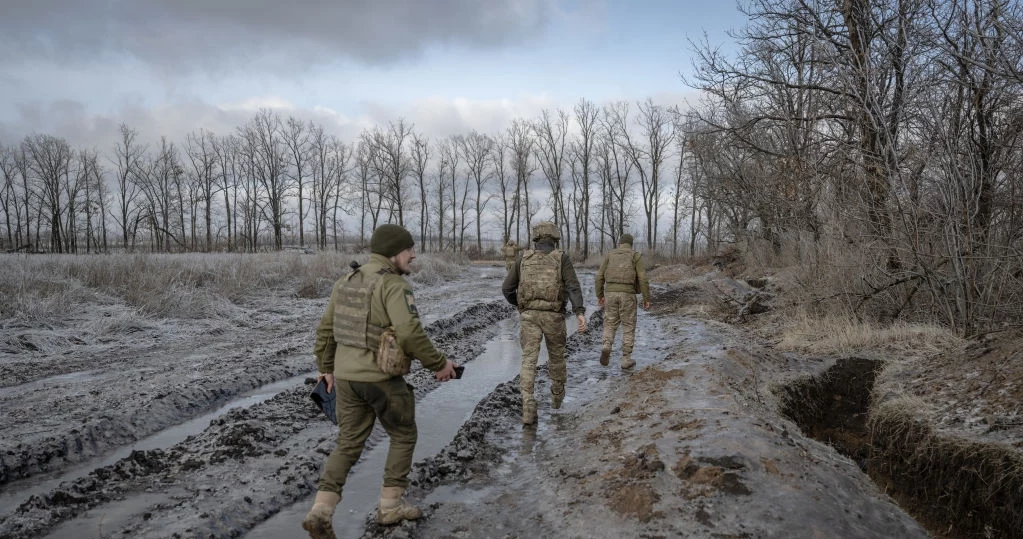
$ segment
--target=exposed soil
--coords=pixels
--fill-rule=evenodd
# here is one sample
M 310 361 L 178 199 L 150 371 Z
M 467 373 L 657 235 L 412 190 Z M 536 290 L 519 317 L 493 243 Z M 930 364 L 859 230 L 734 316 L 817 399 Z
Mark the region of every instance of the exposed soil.
M 993 334 L 967 348 L 923 361 L 899 361 L 870 354 L 815 358 L 780 352 L 744 324 L 775 315 L 771 304 L 784 292 L 768 283 L 739 283 L 714 271 L 681 266 L 651 269 L 655 284 L 654 308 L 640 315 L 634 373 L 598 365 L 601 312 L 591 316 L 589 332 L 570 337 L 568 391 L 563 409 L 550 410 L 545 366 L 537 380 L 541 419 L 535 428 L 522 428 L 517 378 L 500 384 L 481 401 L 446 449 L 414 465 L 408 497 L 425 509 L 426 519 L 381 529 L 367 514 L 364 537 L 372 537 L 1019 537 L 1020 475 L 1021 340 L 1018 335 Z M 283 294 L 255 299 L 217 320 L 132 320 L 116 331 L 92 334 L 89 320 L 123 315 L 108 303 L 44 329 L 9 320 L 0 325 L 0 493 L 15 502 L 0 511 L 0 537 L 37 537 L 79 525 L 80 537 L 238 537 L 292 503 L 309 500 L 335 432 L 308 400 L 311 378 L 283 390 L 265 402 L 232 410 L 216 419 L 200 433 L 163 449 L 138 451 L 40 494 L 21 499 L 16 494 L 38 478 L 64 470 L 206 412 L 252 388 L 312 372 L 311 339 L 324 299 Z M 416 289 L 428 332 L 442 350 L 468 364 L 493 335 L 496 321 L 518 315 L 499 298 L 500 268 L 456 282 Z M 953 455 L 927 454 L 936 476 L 927 476 L 925 462 L 912 454 L 921 441 L 983 444 Z M 974 489 L 986 479 L 987 499 L 971 493 L 950 501 L 937 484 Z M 438 386 L 421 368 L 408 376 L 420 398 Z M 972 481 L 947 482 L 956 464 L 978 471 Z M 893 492 L 932 531 L 928 532 L 884 492 Z M 592 303 L 592 277 L 583 277 L 586 300 Z M 385 440 L 380 430 L 371 435 L 370 446 Z M 106 514 L 98 523 L 84 514 Z

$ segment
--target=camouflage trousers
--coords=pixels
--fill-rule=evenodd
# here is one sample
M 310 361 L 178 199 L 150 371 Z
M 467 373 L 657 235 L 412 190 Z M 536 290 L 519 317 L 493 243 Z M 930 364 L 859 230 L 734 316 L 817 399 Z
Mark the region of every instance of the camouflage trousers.
M 506 260 L 506 271 L 509 272 L 511 271 L 514 265 L 515 261 L 516 260 L 512 259 L 510 260 Z
M 541 342 L 545 339 L 549 358 L 548 369 L 552 384 L 551 389 L 553 395 L 564 395 L 564 388 L 567 377 L 567 370 L 565 354 L 567 338 L 567 333 L 564 315 L 560 312 L 533 310 L 522 310 L 521 315 L 520 343 L 522 350 L 522 361 L 520 375 L 520 387 L 524 406 L 532 406 L 535 410 L 534 385 Z
M 627 355 L 632 353 L 634 347 L 637 313 L 637 298 L 634 293 L 616 292 L 607 292 L 605 296 L 604 313 L 604 324 L 602 338 L 602 350 L 611 350 L 619 323 L 622 328 L 622 354 Z
M 336 412 L 339 428 L 335 447 L 328 457 L 317 490 L 341 493 L 350 469 L 360 458 L 366 441 L 378 419 L 390 438 L 389 447 L 385 462 L 383 487 L 407 487 L 417 436 L 417 428 L 415 420 L 415 399 L 412 389 L 400 375 L 383 382 L 363 382 L 340 380 L 335 381 L 337 396 Z

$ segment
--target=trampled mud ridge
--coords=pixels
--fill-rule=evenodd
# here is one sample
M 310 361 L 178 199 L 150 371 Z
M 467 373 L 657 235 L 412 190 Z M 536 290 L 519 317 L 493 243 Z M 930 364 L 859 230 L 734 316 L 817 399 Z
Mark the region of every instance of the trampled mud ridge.
M 0 536 L 13 538 L 34 537 L 92 509 L 106 507 L 127 507 L 133 511 L 126 519 L 101 521 L 102 533 L 112 536 L 151 537 L 235 537 L 313 491 L 323 457 L 332 447 L 337 428 L 325 420 L 307 398 L 313 381 L 310 377 L 304 385 L 281 392 L 263 403 L 230 411 L 211 422 L 207 430 L 165 450 L 138 451 L 110 466 L 99 468 L 44 495 L 34 496 L 22 503 L 13 513 L 0 518 Z M 441 350 L 460 361 L 472 361 L 471 350 L 478 350 L 495 334 L 497 321 L 509 316 L 515 309 L 502 301 L 479 304 L 426 326 L 427 331 Z M 417 364 L 407 379 L 417 387 L 417 397 L 429 392 L 437 385 L 430 373 Z M 382 431 L 373 432 L 369 446 L 383 438 Z M 305 354 L 305 371 L 315 368 Z

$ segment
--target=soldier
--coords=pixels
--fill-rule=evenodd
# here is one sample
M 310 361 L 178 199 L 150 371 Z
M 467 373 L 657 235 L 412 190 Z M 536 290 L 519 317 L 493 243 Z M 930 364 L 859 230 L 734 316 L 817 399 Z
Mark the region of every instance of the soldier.
M 610 251 L 605 257 L 595 277 L 595 287 L 599 306 L 604 308 L 604 324 L 600 362 L 604 366 L 608 365 L 615 334 L 620 323 L 622 327 L 622 350 L 621 369 L 630 369 L 636 365 L 631 356 L 634 346 L 637 310 L 636 293 L 642 293 L 644 310 L 650 308 L 650 297 L 649 284 L 640 253 L 633 250 L 633 237 L 629 234 L 622 234 L 619 240 L 619 247 Z
M 534 383 L 541 340 L 546 340 L 549 359 L 548 365 L 551 382 L 552 408 L 559 409 L 564 399 L 567 374 L 565 351 L 567 336 L 563 309 L 563 295 L 567 294 L 577 318 L 579 333 L 586 330 L 585 308 L 578 279 L 571 261 L 567 254 L 555 247 L 561 235 L 556 225 L 550 222 L 540 222 L 532 230 L 533 249 L 523 251 L 511 268 L 503 283 L 502 291 L 507 301 L 518 307 L 520 312 L 520 340 L 522 351 L 522 362 L 520 374 L 520 385 L 522 397 L 522 420 L 524 425 L 534 425 L 537 420 L 537 405 L 534 395 Z
M 506 244 L 502 249 L 506 265 L 506 271 L 511 271 L 511 269 L 515 263 L 516 257 L 520 250 L 514 240 L 509 239 Z
M 359 458 L 376 420 L 380 421 L 390 439 L 376 521 L 384 525 L 419 518 L 423 513 L 402 498 L 408 479 L 417 437 L 414 393 L 401 375 L 384 372 L 378 360 L 378 348 L 392 328 L 396 346 L 407 355 L 407 361 L 416 358 L 442 382 L 455 378 L 456 365 L 437 350 L 423 329 L 410 285 L 402 276 L 410 273 L 410 264 L 416 257 L 410 232 L 398 225 L 386 224 L 377 228 L 371 236 L 369 261 L 335 283 L 325 312 L 316 331 L 315 352 L 320 379 L 325 379 L 329 389 L 336 388 L 338 434 L 335 447 L 326 461 L 313 506 L 301 524 L 313 539 L 335 539 L 331 520 L 350 469 Z

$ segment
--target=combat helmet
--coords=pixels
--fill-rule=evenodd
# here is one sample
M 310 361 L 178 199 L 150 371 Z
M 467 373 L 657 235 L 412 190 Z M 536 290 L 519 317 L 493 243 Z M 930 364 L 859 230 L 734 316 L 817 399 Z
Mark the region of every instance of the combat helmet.
M 535 224 L 532 230 L 532 241 L 538 241 L 545 237 L 548 237 L 556 241 L 560 241 L 560 231 L 555 223 L 546 221 Z

